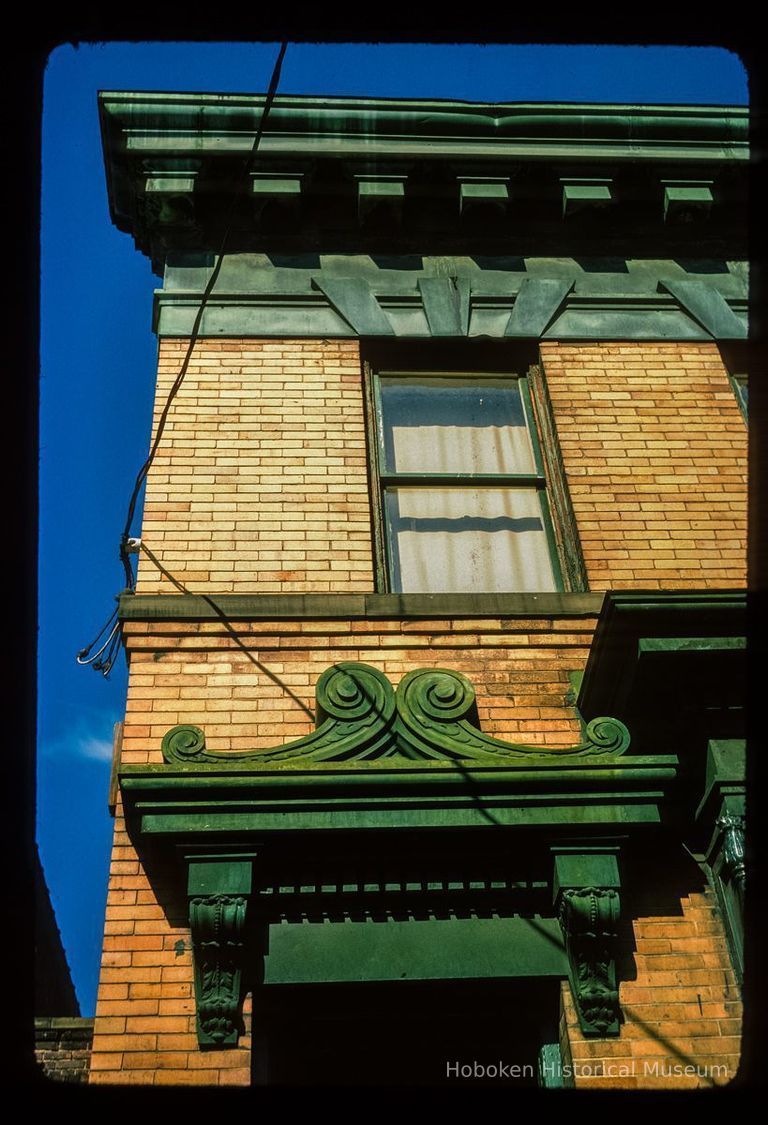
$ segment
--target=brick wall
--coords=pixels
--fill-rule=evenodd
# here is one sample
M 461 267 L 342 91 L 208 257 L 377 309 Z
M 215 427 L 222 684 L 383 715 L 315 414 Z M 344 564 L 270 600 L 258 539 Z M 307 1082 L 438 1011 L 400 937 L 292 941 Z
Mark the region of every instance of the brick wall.
M 93 1019 L 78 1017 L 37 1017 L 35 1021 L 35 1058 L 45 1077 L 52 1081 L 70 1083 L 87 1083 L 94 1024 Z
M 746 571 L 746 484 L 747 430 L 715 343 L 657 343 L 565 344 L 544 342 L 541 354 L 591 589 L 672 589 L 744 586 Z
M 203 340 L 197 341 L 186 377 L 174 401 L 157 455 L 148 476 L 142 537 L 174 577 L 198 592 L 372 591 L 373 587 L 365 436 L 358 341 Z M 160 343 L 154 427 L 182 362 L 189 342 L 164 338 Z M 176 593 L 174 586 L 145 558 L 139 560 L 138 593 Z
M 570 988 L 563 983 L 561 1031 L 564 1061 L 573 1066 L 576 1088 L 707 1088 L 728 1083 L 735 1077 L 739 1064 L 742 1005 L 713 893 L 709 888 L 682 896 L 677 912 L 668 909 L 662 914 L 650 914 L 651 902 L 632 923 L 631 951 L 625 946 L 619 992 L 624 1020 L 618 1039 L 587 1040 L 581 1033 Z M 665 873 L 659 872 L 657 885 L 646 898 L 665 897 Z

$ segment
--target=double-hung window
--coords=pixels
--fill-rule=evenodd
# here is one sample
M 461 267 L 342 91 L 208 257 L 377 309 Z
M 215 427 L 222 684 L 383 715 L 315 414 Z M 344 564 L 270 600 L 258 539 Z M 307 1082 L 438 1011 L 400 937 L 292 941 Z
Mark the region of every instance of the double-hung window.
M 546 482 L 525 378 L 498 374 L 379 371 L 375 378 L 376 429 L 382 528 L 389 590 L 408 593 L 553 591 L 563 589 L 546 495 Z

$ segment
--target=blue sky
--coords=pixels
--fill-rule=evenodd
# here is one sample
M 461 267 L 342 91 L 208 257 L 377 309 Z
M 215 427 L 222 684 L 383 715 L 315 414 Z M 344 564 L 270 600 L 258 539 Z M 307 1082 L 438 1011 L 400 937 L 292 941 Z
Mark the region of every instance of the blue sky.
M 147 454 L 157 342 L 151 331 L 152 292 L 159 284 L 146 259 L 110 224 L 97 114 L 98 89 L 126 89 L 264 93 L 278 48 L 271 44 L 108 44 L 58 47 L 49 58 L 44 85 L 41 296 L 39 639 L 37 832 L 45 873 L 84 1016 L 94 1014 L 112 827 L 107 806 L 113 723 L 122 717 L 128 677 L 122 656 L 108 680 L 75 662 L 75 653 L 90 641 L 114 608 L 114 600 L 124 583 L 117 548 L 135 475 Z M 737 56 L 717 48 L 299 44 L 288 46 L 279 91 L 287 94 L 457 98 L 480 101 L 574 101 L 744 105 L 748 101 L 746 74 Z

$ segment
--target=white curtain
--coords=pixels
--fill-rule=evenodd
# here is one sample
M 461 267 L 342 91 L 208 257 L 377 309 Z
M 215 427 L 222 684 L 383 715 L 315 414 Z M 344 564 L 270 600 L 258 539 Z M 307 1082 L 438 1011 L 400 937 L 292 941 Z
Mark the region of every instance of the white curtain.
M 386 492 L 386 507 L 393 555 L 394 585 L 403 592 L 535 592 L 555 590 L 555 582 L 542 516 L 540 500 L 536 489 L 447 488 L 390 488 Z
M 538 491 L 534 488 L 450 487 L 424 485 L 386 489 L 385 500 L 395 588 L 405 592 L 501 592 L 554 590 L 555 584 Z M 382 378 L 382 436 L 387 470 L 394 472 L 504 474 L 536 472 L 533 453 L 517 381 L 482 377 L 450 379 L 431 377 Z
M 535 469 L 532 448 L 516 380 L 471 380 L 434 378 L 418 380 L 404 378 L 382 380 L 382 401 L 387 469 L 398 472 L 533 473 Z

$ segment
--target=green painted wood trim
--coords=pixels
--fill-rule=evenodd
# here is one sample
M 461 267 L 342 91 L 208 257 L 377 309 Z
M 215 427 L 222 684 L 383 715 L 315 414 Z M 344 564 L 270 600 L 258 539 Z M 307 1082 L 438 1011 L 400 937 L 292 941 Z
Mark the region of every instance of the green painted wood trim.
M 661 787 L 644 792 L 612 797 L 588 793 L 565 801 L 561 793 L 542 794 L 540 802 L 510 801 L 485 801 L 480 805 L 476 796 L 466 796 L 459 802 L 446 805 L 444 801 L 401 807 L 393 803 L 351 805 L 342 801 L 324 808 L 305 803 L 303 807 L 291 808 L 270 804 L 248 811 L 202 808 L 185 816 L 171 812 L 136 810 L 140 835 L 173 841 L 204 838 L 210 842 L 230 843 L 234 837 L 280 838 L 308 832 L 328 834 L 434 831 L 517 829 L 521 831 L 535 829 L 579 831 L 586 836 L 624 829 L 652 830 L 664 824 L 662 810 L 667 798 L 666 788 Z
M 287 923 L 269 925 L 269 953 L 265 959 L 264 983 L 269 985 L 326 982 L 451 979 L 479 979 L 542 976 L 567 977 L 568 965 L 558 921 L 548 918 L 498 917 L 372 921 Z
M 394 330 L 391 323 L 379 304 L 367 280 L 362 278 L 334 278 L 315 275 L 312 280 L 313 285 L 322 291 L 336 310 L 350 325 L 358 335 L 394 335 Z
M 547 493 L 553 513 L 552 526 L 564 589 L 570 592 L 586 592 L 589 588 L 588 578 L 563 461 L 556 422 L 549 395 L 543 364 L 531 366 L 528 372 L 528 386 L 537 429 L 541 436 L 540 442 L 547 478 Z
M 704 652 L 708 653 L 746 650 L 746 637 L 653 637 L 649 638 L 641 637 L 638 641 L 638 654 L 664 654 L 675 655 L 680 653 L 697 652 Z
M 668 591 L 608 591 L 596 628 L 577 703 L 580 712 L 587 717 L 592 713 L 620 713 L 625 705 L 639 656 L 639 641 L 644 638 L 702 638 L 710 634 L 715 637 L 740 637 L 745 635 L 747 595 L 745 590 L 699 590 L 690 592 Z
M 620 1033 L 620 1010 L 617 965 L 619 920 L 621 911 L 621 900 L 616 881 L 611 880 L 607 885 L 597 879 L 590 883 L 571 886 L 564 885 L 557 873 L 555 881 L 558 887 L 557 906 L 569 963 L 569 979 L 582 1033 L 587 1038 L 617 1038 Z
M 463 487 L 470 484 L 482 487 L 510 488 L 508 487 L 540 488 L 545 485 L 544 473 L 522 474 L 459 473 L 405 472 L 391 473 L 380 473 L 381 484 L 386 487 L 432 486 L 437 487 Z
M 596 825 L 661 824 L 663 805 L 678 773 L 675 755 L 628 755 L 629 736 L 623 725 L 607 718 L 587 724 L 583 740 L 576 746 L 552 748 L 513 744 L 479 731 L 473 690 L 466 678 L 452 671 L 418 669 L 406 675 L 395 692 L 381 671 L 349 662 L 328 668 L 317 684 L 317 728 L 311 735 L 265 750 L 239 752 L 207 751 L 203 731 L 193 726 L 176 726 L 166 734 L 162 745 L 166 766 L 125 766 L 119 775 L 128 820 L 142 832 L 180 839 L 225 839 L 228 833 L 321 831 L 555 825 Z
M 528 337 L 539 338 L 547 329 L 563 305 L 568 294 L 573 287 L 574 282 L 560 279 L 528 278 L 522 282 L 505 330 L 505 337 Z
M 536 484 L 539 490 L 542 518 L 556 590 L 560 593 L 566 589 L 558 540 L 553 521 L 545 472 L 544 460 L 536 415 L 533 408 L 530 386 L 528 377 L 521 377 L 519 382 L 524 413 L 538 478 Z
M 248 894 L 217 893 L 203 894 L 191 893 L 189 900 L 189 923 L 192 943 L 197 1035 L 200 1047 L 234 1047 L 244 1029 L 242 1017 L 243 979 L 247 958 L 246 918 L 248 906 Z M 244 866 L 233 864 L 234 868 Z
M 418 285 L 431 334 L 436 337 L 466 336 L 469 327 L 471 279 L 455 279 L 444 277 L 426 277 L 418 279 Z
M 747 300 L 724 295 L 708 282 L 700 282 L 699 305 L 714 309 L 706 326 L 700 316 L 670 292 L 622 292 L 626 275 L 616 274 L 612 293 L 584 293 L 585 280 L 578 276 L 580 292 L 569 292 L 548 316 L 545 309 L 537 320 L 522 318 L 525 306 L 518 305 L 518 321 L 513 321 L 512 296 L 524 284 L 539 283 L 523 274 L 508 274 L 508 280 L 497 280 L 498 293 L 476 293 L 477 281 L 472 280 L 472 299 L 461 305 L 461 316 L 468 315 L 466 332 L 448 333 L 447 323 L 433 315 L 417 291 L 383 292 L 385 282 L 368 278 L 337 278 L 330 272 L 329 284 L 363 283 L 370 286 L 370 295 L 358 289 L 355 299 L 340 288 L 331 300 L 323 291 L 325 274 L 313 274 L 316 292 L 285 292 L 285 282 L 275 282 L 274 290 L 215 292 L 206 304 L 200 335 L 213 337 L 350 338 L 359 335 L 419 339 L 477 337 L 533 339 L 698 340 L 743 338 L 747 329 Z M 160 336 L 183 338 L 189 335 L 200 303 L 201 291 L 155 290 L 153 328 Z M 544 284 L 568 284 L 559 276 L 541 279 Z M 423 314 L 423 327 L 414 327 L 414 317 Z M 462 293 L 470 281 L 460 278 L 457 284 Z M 488 323 L 487 313 L 499 313 L 498 318 Z M 507 322 L 515 331 L 504 335 Z
M 742 374 L 729 372 L 728 377 L 745 423 L 748 427 L 748 374 Z
M 670 292 L 691 315 L 713 338 L 726 340 L 747 338 L 747 327 L 730 307 L 723 296 L 718 290 L 699 281 L 689 281 L 665 280 L 658 283 Z
M 222 762 L 226 751 L 217 759 L 197 762 L 122 766 L 120 773 L 121 788 L 130 793 L 147 795 L 141 800 L 161 802 L 163 793 L 185 795 L 197 800 L 196 793 L 209 794 L 212 806 L 226 803 L 228 793 L 239 802 L 248 801 L 248 791 L 253 791 L 255 802 L 270 794 L 297 801 L 304 795 L 331 800 L 335 797 L 359 791 L 360 797 L 444 796 L 453 789 L 501 794 L 511 786 L 527 786 L 532 791 L 560 792 L 586 786 L 614 795 L 620 792 L 620 782 L 662 783 L 675 778 L 678 758 L 673 755 L 626 755 L 620 764 L 611 759 L 543 760 L 557 756 L 540 746 L 541 755 L 528 763 L 497 765 L 440 760 L 394 764 L 392 759 L 355 761 L 354 766 L 300 759 L 269 762 L 268 758 L 261 769 L 255 754 L 253 761 Z M 213 792 L 222 794 L 219 802 Z
M 375 588 L 379 595 L 389 592 L 388 570 L 386 552 L 386 535 L 384 521 L 380 477 L 381 472 L 378 424 L 380 413 L 377 405 L 378 393 L 378 384 L 372 366 L 368 360 L 363 359 L 363 394 L 366 442 L 368 485 L 368 492 L 371 514 L 371 525 Z
M 487 617 L 505 619 L 563 617 L 589 618 L 599 616 L 604 600 L 604 593 L 563 593 L 458 594 L 296 594 L 210 595 L 221 613 L 215 611 L 206 597 L 195 595 L 140 595 L 124 593 L 119 598 L 119 619 L 126 621 L 217 621 L 222 613 L 230 620 L 324 620 L 451 619 Z
M 746 780 L 746 740 L 731 739 L 729 740 L 710 740 L 708 744 L 705 786 L 704 793 L 696 812 L 696 820 L 707 827 L 711 826 L 719 812 L 723 800 L 730 797 L 744 799 Z
M 687 592 L 650 590 L 644 591 L 610 591 L 606 603 L 614 614 L 645 614 L 651 611 L 657 614 L 697 614 L 711 610 L 717 612 L 728 610 L 739 612 L 746 612 L 747 591 L 743 589 L 729 590 L 700 590 Z

